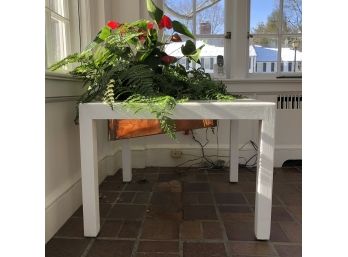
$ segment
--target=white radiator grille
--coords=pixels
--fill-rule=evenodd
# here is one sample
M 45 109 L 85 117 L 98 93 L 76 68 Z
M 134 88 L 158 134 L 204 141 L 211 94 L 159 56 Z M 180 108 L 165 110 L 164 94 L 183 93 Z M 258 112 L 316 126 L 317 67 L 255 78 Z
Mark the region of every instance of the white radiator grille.
M 277 109 L 302 109 L 302 95 L 279 95 L 277 98 Z

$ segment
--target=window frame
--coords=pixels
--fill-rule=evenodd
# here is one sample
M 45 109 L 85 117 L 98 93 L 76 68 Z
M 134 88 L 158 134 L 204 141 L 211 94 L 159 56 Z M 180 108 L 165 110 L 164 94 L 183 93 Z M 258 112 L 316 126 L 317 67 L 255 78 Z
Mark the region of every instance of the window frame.
M 251 0 L 247 0 L 247 28 L 248 32 L 247 39 L 247 54 L 246 58 L 249 58 L 249 46 L 251 37 L 257 37 L 272 38 L 277 40 L 277 46 L 278 50 L 276 63 L 277 71 L 272 73 L 250 73 L 248 68 L 246 71 L 246 77 L 254 79 L 264 79 L 281 78 L 279 77 L 286 78 L 284 77 L 290 78 L 295 76 L 298 77 L 302 77 L 302 72 L 285 72 L 285 64 L 281 61 L 282 49 L 282 39 L 286 37 L 293 37 L 302 39 L 302 33 L 283 33 L 283 27 L 284 5 L 284 0 L 279 0 L 280 16 L 278 29 L 277 33 L 254 34 L 250 32 L 251 8 Z M 282 65 L 284 68 L 281 70 Z M 302 67 L 302 62 L 300 66 Z
M 49 52 L 51 49 L 48 48 L 48 44 L 51 45 L 52 38 L 53 32 L 49 30 L 52 24 L 50 20 L 52 16 L 57 20 L 66 23 L 68 27 L 68 34 L 65 43 L 66 51 L 66 55 L 81 51 L 81 44 L 80 21 L 80 10 L 81 0 L 66 0 L 67 5 L 66 7 L 69 17 L 65 17 L 61 15 L 52 8 L 50 0 L 46 0 L 45 3 L 45 56 L 45 73 L 52 73 L 52 71 L 48 70 L 48 63 L 50 59 Z M 53 73 L 60 74 L 67 74 L 71 69 L 71 67 L 65 70 L 61 70 L 53 71 Z

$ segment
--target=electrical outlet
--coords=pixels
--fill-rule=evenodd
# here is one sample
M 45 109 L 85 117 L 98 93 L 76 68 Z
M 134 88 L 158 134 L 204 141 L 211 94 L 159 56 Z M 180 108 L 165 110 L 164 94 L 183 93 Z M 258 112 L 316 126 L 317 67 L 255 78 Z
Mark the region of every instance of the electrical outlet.
M 178 159 L 182 157 L 182 151 L 174 149 L 175 150 L 171 150 L 171 157 L 175 159 Z

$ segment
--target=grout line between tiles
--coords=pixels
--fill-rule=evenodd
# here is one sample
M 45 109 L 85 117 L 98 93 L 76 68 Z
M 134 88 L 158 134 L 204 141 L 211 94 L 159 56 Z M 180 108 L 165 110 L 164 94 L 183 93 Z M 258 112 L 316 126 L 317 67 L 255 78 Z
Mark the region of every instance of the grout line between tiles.
M 94 243 L 96 239 L 97 238 L 92 238 L 92 239 L 89 243 L 84 251 L 80 257 L 86 257 L 88 253 L 92 247 L 92 246 Z
M 226 253 L 228 257 L 232 257 L 232 253 L 229 246 L 227 234 L 224 224 L 222 220 L 220 212 L 217 206 L 216 200 L 215 199 L 213 190 L 211 187 L 210 183 L 209 182 L 210 193 L 212 198 L 213 204 L 215 209 L 222 233 L 225 250 Z M 206 171 L 207 177 L 208 175 L 208 171 Z
M 144 225 L 146 218 L 147 211 L 149 210 L 151 199 L 152 199 L 153 191 L 150 191 L 150 194 L 147 202 L 145 206 L 146 206 L 144 215 L 140 225 L 140 227 L 138 231 L 138 234 L 135 240 L 135 243 L 133 247 L 131 257 L 136 257 L 137 251 L 139 246 L 140 240 L 143 230 Z

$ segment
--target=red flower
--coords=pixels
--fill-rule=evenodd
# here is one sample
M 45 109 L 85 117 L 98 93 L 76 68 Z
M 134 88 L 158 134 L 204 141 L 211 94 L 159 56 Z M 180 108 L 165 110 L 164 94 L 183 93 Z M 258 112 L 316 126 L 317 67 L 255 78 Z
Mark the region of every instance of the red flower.
M 163 63 L 168 65 L 175 62 L 177 60 L 176 57 L 172 56 L 171 56 L 165 55 L 167 56 L 163 56 L 160 58 Z
M 153 30 L 154 24 L 152 22 L 148 22 L 147 25 L 147 29 L 151 30 L 152 28 Z
M 112 20 L 108 22 L 107 25 L 109 28 L 114 29 L 118 28 L 120 25 L 118 22 Z
M 143 35 L 139 35 L 138 37 L 141 43 L 144 43 L 146 39 L 146 35 L 142 34 Z
M 172 27 L 172 22 L 170 18 L 168 16 L 164 15 L 161 20 L 159 26 L 160 29 L 163 29 L 164 27 L 168 29 L 171 29 Z

